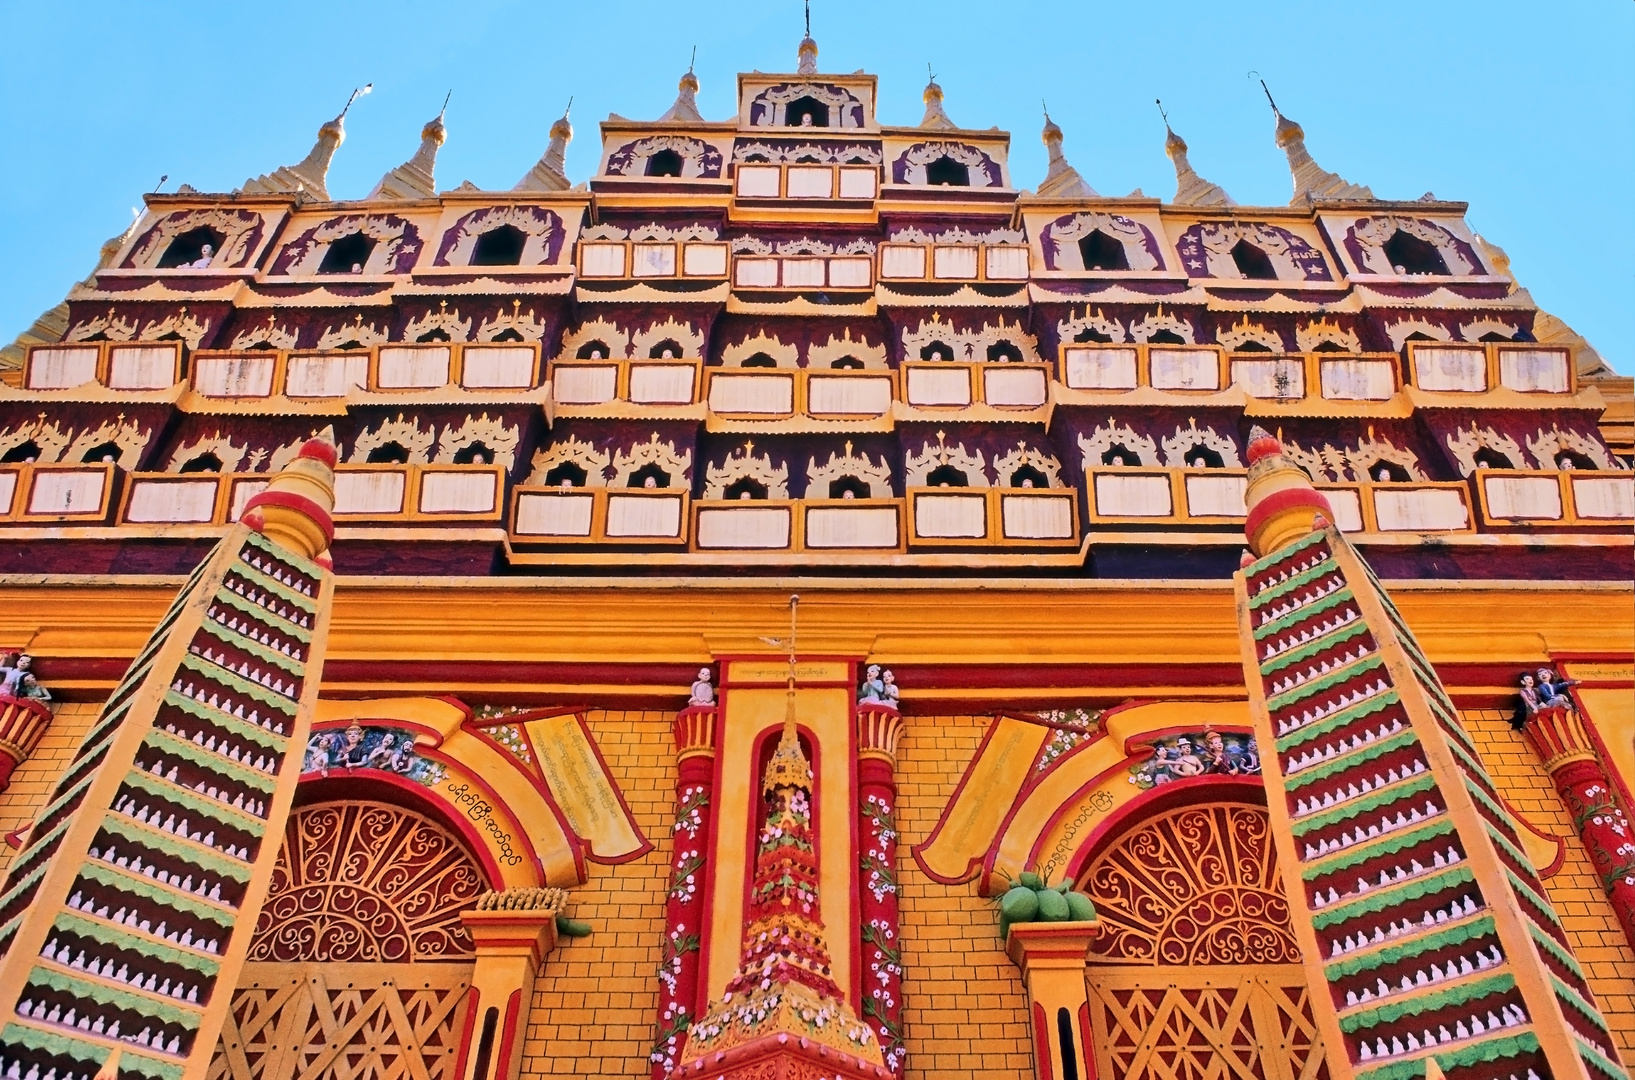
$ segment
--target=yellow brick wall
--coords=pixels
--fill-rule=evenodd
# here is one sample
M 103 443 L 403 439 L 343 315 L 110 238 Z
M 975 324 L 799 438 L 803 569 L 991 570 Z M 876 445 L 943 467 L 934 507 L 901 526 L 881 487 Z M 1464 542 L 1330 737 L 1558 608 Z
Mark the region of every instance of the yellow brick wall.
M 591 937 L 562 940 L 538 980 L 523 1052 L 523 1076 L 647 1077 L 657 1008 L 660 943 L 664 937 L 665 897 L 670 861 L 676 767 L 671 712 L 589 712 L 587 721 L 610 773 L 653 850 L 640 859 L 614 866 L 590 863 L 588 882 L 572 890 L 570 916 L 593 925 Z
M 1565 807 L 1534 753 L 1509 725 L 1509 712 L 1494 710 L 1466 710 L 1462 716 L 1500 795 L 1535 828 L 1549 835 L 1565 837 L 1565 858 L 1560 870 L 1543 882 L 1626 1064 L 1635 1061 L 1635 953 L 1619 926 Z
M 944 886 L 921 872 L 910 850 L 929 835 L 992 719 L 988 717 L 915 717 L 909 718 L 898 754 L 899 896 L 905 975 L 903 990 L 905 1036 L 908 1052 L 906 1076 L 911 1080 L 982 1077 L 986 1080 L 1024 1080 L 1032 1077 L 1031 1041 L 1026 996 L 1018 971 L 1000 945 L 995 907 L 976 895 L 974 884 Z
M 87 731 L 93 726 L 102 706 L 98 703 L 63 703 L 56 706 L 52 722 L 33 755 L 15 769 L 8 789 L 0 795 L 0 833 L 9 833 L 30 823 L 46 801 L 59 776 L 73 756 Z M 8 846 L 0 846 L 0 875 L 17 851 Z

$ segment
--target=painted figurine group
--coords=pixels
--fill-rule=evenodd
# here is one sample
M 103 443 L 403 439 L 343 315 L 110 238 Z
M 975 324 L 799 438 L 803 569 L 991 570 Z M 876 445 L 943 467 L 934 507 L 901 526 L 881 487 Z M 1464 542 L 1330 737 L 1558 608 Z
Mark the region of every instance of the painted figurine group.
M 1546 710 L 1559 708 L 1573 711 L 1574 702 L 1567 692 L 1571 686 L 1578 685 L 1578 681 L 1564 678 L 1550 668 L 1542 667 L 1531 673 L 1525 671 L 1519 676 L 1521 708 L 1517 712 L 1511 726 L 1519 730 L 1528 720 Z
M 32 657 L 25 653 L 7 654 L 0 662 L 0 698 L 29 699 L 45 702 L 52 700 L 49 691 L 39 683 L 32 671 Z

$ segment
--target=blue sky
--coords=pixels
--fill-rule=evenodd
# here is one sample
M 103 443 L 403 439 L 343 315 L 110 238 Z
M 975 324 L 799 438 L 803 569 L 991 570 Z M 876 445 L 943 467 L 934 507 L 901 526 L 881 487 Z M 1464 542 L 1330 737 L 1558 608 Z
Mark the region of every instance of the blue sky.
M 1198 170 L 1245 204 L 1287 202 L 1290 183 L 1263 95 L 1246 73 L 1262 75 L 1322 166 L 1391 199 L 1435 195 L 1470 202 L 1470 224 L 1511 256 L 1512 268 L 1539 304 L 1582 332 L 1618 371 L 1635 374 L 1635 321 L 1631 317 L 1631 260 L 1614 249 L 1632 234 L 1632 144 L 1635 133 L 1635 5 L 1626 0 L 1250 4 L 815 0 L 812 26 L 824 71 L 866 70 L 880 76 L 882 121 L 918 123 L 927 62 L 933 65 L 956 123 L 1011 130 L 1014 182 L 1032 188 L 1043 174 L 1039 101 L 1047 100 L 1075 167 L 1103 194 L 1174 194 L 1155 97 L 1161 97 Z M 611 0 L 572 4 L 490 0 L 330 3 L 289 9 L 251 3 L 0 3 L 0 36 L 9 46 L 0 74 L 0 147 L 4 148 L 6 196 L 0 203 L 0 336 L 8 341 L 90 270 L 101 241 L 120 230 L 160 176 L 218 192 L 301 157 L 356 84 L 376 87 L 354 109 L 328 185 L 337 198 L 357 198 L 416 148 L 419 129 L 453 89 L 438 186 L 510 187 L 533 164 L 570 95 L 577 136 L 568 154 L 570 178 L 584 180 L 597 162 L 596 122 L 611 112 L 648 119 L 667 109 L 694 43 L 706 117 L 730 115 L 738 70 L 790 71 L 801 32 L 799 0 L 712 3 Z

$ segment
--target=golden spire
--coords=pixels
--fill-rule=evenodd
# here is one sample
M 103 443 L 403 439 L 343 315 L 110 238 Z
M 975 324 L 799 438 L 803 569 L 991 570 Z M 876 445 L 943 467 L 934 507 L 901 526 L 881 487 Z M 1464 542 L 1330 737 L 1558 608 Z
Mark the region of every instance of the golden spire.
M 956 125 L 947 114 L 943 105 L 944 93 L 931 70 L 931 66 L 928 62 L 928 83 L 922 95 L 926 107 L 926 111 L 919 126 L 923 129 L 957 129 Z
M 574 134 L 569 118 L 573 98 L 570 97 L 562 115 L 551 127 L 549 144 L 541 158 L 518 183 L 513 190 L 552 191 L 567 190 L 571 185 L 565 174 L 565 151 Z
M 1202 178 L 1193 170 L 1187 158 L 1188 148 L 1186 142 L 1171 128 L 1160 100 L 1155 99 L 1166 127 L 1165 151 L 1174 164 L 1177 178 L 1177 190 L 1173 203 L 1183 205 L 1237 205 L 1221 187 Z
M 810 0 L 806 0 L 805 7 L 805 35 L 799 45 L 798 51 L 797 73 L 809 75 L 817 73 L 817 63 L 818 47 L 810 32 Z
M 384 175 L 366 198 L 372 200 L 410 200 L 436 197 L 434 173 L 437 153 L 446 140 L 447 134 L 444 118 L 449 98 L 453 95 L 451 89 L 438 115 L 422 128 L 420 147 L 409 160 Z
M 696 46 L 694 46 L 693 57 L 686 72 L 679 81 L 677 98 L 670 108 L 658 118 L 658 122 L 703 122 L 703 118 L 697 107 L 696 96 L 700 88 L 700 84 L 694 72 L 696 57 Z
M 1049 156 L 1047 175 L 1038 187 L 1037 194 L 1042 197 L 1063 198 L 1097 197 L 1097 193 L 1067 161 L 1062 151 L 1063 131 L 1051 118 L 1045 106 L 1044 114 L 1045 122 L 1041 137 Z
M 345 139 L 344 119 L 351 106 L 357 99 L 370 93 L 373 87 L 372 82 L 354 90 L 340 114 L 320 127 L 315 145 L 304 160 L 294 165 L 281 167 L 271 173 L 247 180 L 240 191 L 246 193 L 286 193 L 305 192 L 322 201 L 329 201 L 326 185 L 328 169 L 334 152 Z
M 1284 116 L 1276 105 L 1263 78 L 1260 83 L 1277 120 L 1274 132 L 1274 140 L 1277 146 L 1285 151 L 1289 164 L 1293 186 L 1291 205 L 1322 199 L 1333 200 L 1370 200 L 1375 197 L 1368 187 L 1350 183 L 1336 174 L 1322 170 L 1304 146 L 1304 131 L 1298 123 Z

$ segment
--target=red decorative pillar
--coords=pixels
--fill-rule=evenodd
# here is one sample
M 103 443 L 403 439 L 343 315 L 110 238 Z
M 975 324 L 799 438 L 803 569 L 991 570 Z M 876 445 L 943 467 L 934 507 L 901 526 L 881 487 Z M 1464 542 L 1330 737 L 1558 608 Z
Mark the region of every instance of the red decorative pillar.
M 690 706 L 678 713 L 674 726 L 677 750 L 676 815 L 672 837 L 672 872 L 666 907 L 666 932 L 659 971 L 660 987 L 656 1035 L 650 1058 L 652 1080 L 661 1080 L 673 1070 L 679 1060 L 698 1007 L 700 946 L 704 918 L 704 868 L 712 809 L 711 804 L 717 706 Z
M 874 1028 L 886 1066 L 900 1079 L 904 1071 L 906 1052 L 902 1022 L 902 957 L 899 930 L 896 860 L 898 833 L 895 821 L 896 789 L 894 773 L 896 748 L 902 729 L 902 718 L 895 708 L 872 702 L 858 705 L 858 745 L 859 841 L 860 845 L 859 902 L 863 964 L 861 1013 L 864 1020 Z
M 15 767 L 31 756 L 52 721 L 52 715 L 47 706 L 37 700 L 29 698 L 13 698 L 0 696 L 0 791 L 6 790 Z
M 1573 817 L 1574 824 L 1598 874 L 1613 909 L 1629 941 L 1635 946 L 1635 840 L 1630 821 L 1577 711 L 1563 707 L 1546 708 L 1530 716 L 1522 732 L 1542 761 Z

